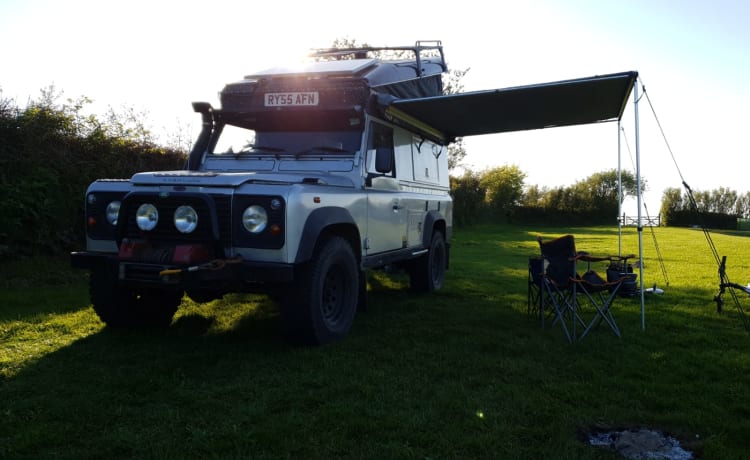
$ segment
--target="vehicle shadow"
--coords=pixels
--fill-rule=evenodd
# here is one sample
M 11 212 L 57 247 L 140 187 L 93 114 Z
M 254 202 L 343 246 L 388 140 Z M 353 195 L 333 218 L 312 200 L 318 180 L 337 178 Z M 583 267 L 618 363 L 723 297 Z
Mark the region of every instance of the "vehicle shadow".
M 0 382 L 0 457 L 14 458 L 57 457 L 124 458 L 143 457 L 153 447 L 157 457 L 177 457 L 196 447 L 195 456 L 222 455 L 200 449 L 206 446 L 225 446 L 231 443 L 255 433 L 261 441 L 264 424 L 284 424 L 290 429 L 303 429 L 296 423 L 301 412 L 314 418 L 325 408 L 336 416 L 344 399 L 348 405 L 362 390 L 363 383 L 373 379 L 386 386 L 393 375 L 405 387 L 417 387 L 434 372 L 446 379 L 447 366 L 432 364 L 434 356 L 450 356 L 450 362 L 461 369 L 455 375 L 471 371 L 471 366 L 461 367 L 464 357 L 478 352 L 511 355 L 529 349 L 531 355 L 552 343 L 565 343 L 558 330 L 542 331 L 534 319 L 506 305 L 516 289 L 496 295 L 488 288 L 476 293 L 468 289 L 450 287 L 437 295 L 415 297 L 378 282 L 370 290 L 372 308 L 355 321 L 355 333 L 341 343 L 315 348 L 292 347 L 284 341 L 277 306 L 266 298 L 230 298 L 212 308 L 196 309 L 177 316 L 170 328 L 160 331 L 124 331 L 105 328 L 45 355 Z M 580 353 L 589 353 L 592 359 L 605 359 L 608 344 L 648 355 L 667 334 L 673 340 L 680 337 L 690 311 L 667 313 L 667 305 L 655 309 L 655 320 L 648 325 L 660 334 L 637 334 L 638 311 L 632 305 L 617 313 L 628 338 L 616 339 L 605 330 L 592 333 L 590 340 L 604 346 L 600 354 L 585 342 Z M 720 319 L 702 314 L 700 327 L 715 331 L 723 329 Z M 384 399 L 389 392 L 370 389 L 361 396 L 376 395 Z M 241 303 L 247 300 L 258 303 L 249 308 Z M 453 314 L 457 308 L 472 314 Z M 708 343 L 714 333 L 701 338 Z M 668 298 L 654 298 L 664 304 Z M 231 311 L 244 312 L 232 317 Z

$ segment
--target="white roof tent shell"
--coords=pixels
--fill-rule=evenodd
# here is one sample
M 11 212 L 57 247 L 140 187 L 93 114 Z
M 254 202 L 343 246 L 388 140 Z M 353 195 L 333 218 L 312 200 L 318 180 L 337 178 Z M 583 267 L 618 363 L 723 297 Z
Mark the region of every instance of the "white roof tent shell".
M 620 158 L 619 125 L 632 91 L 634 95 L 635 132 L 636 140 L 636 170 L 637 190 L 641 189 L 637 70 L 563 81 L 423 98 L 381 100 L 386 117 L 397 123 L 409 125 L 444 143 L 450 142 L 457 137 L 616 121 L 618 125 L 618 174 L 621 173 Z M 642 196 L 639 192 L 637 198 L 639 260 L 643 260 L 641 200 Z M 642 329 L 645 330 L 643 263 L 639 267 Z

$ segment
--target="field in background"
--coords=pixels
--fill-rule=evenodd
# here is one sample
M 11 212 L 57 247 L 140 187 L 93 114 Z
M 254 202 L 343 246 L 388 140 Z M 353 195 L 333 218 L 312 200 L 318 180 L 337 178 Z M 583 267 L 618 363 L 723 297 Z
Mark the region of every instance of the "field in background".
M 598 430 L 646 427 L 666 431 L 704 458 L 740 458 L 747 456 L 750 427 L 750 337 L 731 302 L 720 316 L 712 299 L 718 288 L 717 268 L 701 230 L 654 228 L 671 284 L 665 285 L 649 228 L 643 234 L 647 287 L 656 282 L 665 295 L 646 297 L 646 331 L 642 331 L 639 299 L 618 298 L 616 316 L 624 336 L 620 340 L 602 326 L 580 343 L 568 345 L 559 327 L 542 330 L 537 319 L 527 316 L 527 258 L 537 254 L 536 234 L 551 237 L 573 233 L 579 249 L 598 254 L 617 252 L 617 228 L 541 228 L 482 226 L 457 230 L 451 249 L 452 261 L 444 290 L 428 296 L 409 293 L 406 278 L 369 273 L 369 310 L 358 315 L 351 336 L 338 344 L 310 349 L 290 347 L 281 339 L 277 306 L 263 296 L 235 295 L 201 306 L 186 300 L 167 332 L 122 332 L 105 330 L 88 305 L 86 278 L 46 262 L 1 269 L 0 311 L 0 458 L 618 458 L 615 454 L 587 445 L 586 434 Z M 738 234 L 712 234 L 719 253 L 727 256 L 731 280 L 744 285 L 750 281 L 750 240 Z M 637 237 L 633 228 L 624 229 L 623 252 L 637 252 Z

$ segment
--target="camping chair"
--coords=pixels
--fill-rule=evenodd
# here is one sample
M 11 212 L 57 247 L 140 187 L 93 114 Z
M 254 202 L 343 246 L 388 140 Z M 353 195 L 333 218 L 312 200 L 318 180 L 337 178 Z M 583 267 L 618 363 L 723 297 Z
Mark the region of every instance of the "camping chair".
M 592 328 L 598 326 L 603 321 L 608 324 L 617 337 L 621 337 L 621 333 L 612 313 L 611 307 L 619 292 L 625 282 L 630 280 L 636 275 L 627 273 L 619 273 L 619 276 L 609 281 L 604 279 L 597 273 L 589 269 L 584 274 L 580 279 L 576 281 L 579 304 L 584 298 L 595 310 L 596 313 L 578 339 L 582 339 L 590 332 Z M 611 256 L 604 258 L 599 258 L 581 259 L 590 262 L 610 260 L 612 262 Z
M 542 282 L 542 278 L 544 267 L 544 260 L 541 256 L 529 257 L 528 268 L 527 304 L 527 314 L 535 316 L 539 315 L 542 311 L 541 306 L 542 296 L 541 298 Z
M 621 338 L 621 333 L 612 312 L 612 306 L 623 283 L 632 281 L 635 274 L 608 270 L 608 278 L 604 279 L 597 273 L 591 269 L 591 262 L 609 261 L 610 266 L 618 267 L 627 264 L 623 262 L 634 255 L 597 257 L 584 252 L 576 252 L 575 239 L 571 234 L 544 242 L 541 237 L 537 237 L 546 266 L 544 270 L 542 296 L 547 295 L 547 300 L 542 299 L 539 307 L 543 309 L 549 304 L 554 310 L 553 326 L 557 321 L 561 324 L 569 342 L 582 339 L 595 327 L 605 321 L 617 336 Z M 581 316 L 581 309 L 585 304 L 594 307 L 595 314 L 587 323 Z M 586 270 L 583 275 L 578 275 L 578 261 L 586 263 Z M 581 336 L 576 335 L 579 324 L 583 329 Z M 544 316 L 542 312 L 542 321 L 544 327 Z
M 575 291 L 576 286 L 574 282 L 577 278 L 576 269 L 576 254 L 574 238 L 571 234 L 544 242 L 541 237 L 537 238 L 540 246 L 543 268 L 541 278 L 541 298 L 539 304 L 542 327 L 545 328 L 545 320 L 548 313 L 554 317 L 552 323 L 553 327 L 559 323 L 569 342 L 573 342 L 576 338 L 576 330 L 578 325 L 585 327 L 585 323 L 579 315 L 576 308 Z

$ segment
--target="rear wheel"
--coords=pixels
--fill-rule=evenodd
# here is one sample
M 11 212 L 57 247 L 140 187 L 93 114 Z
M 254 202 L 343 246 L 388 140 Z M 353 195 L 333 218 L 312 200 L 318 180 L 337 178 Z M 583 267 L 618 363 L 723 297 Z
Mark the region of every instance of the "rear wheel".
M 102 271 L 92 271 L 90 277 L 90 295 L 94 310 L 102 321 L 110 327 L 115 328 L 165 328 L 169 326 L 181 301 L 184 292 L 177 290 L 145 289 L 137 291 L 126 287 L 120 286 L 114 273 Z
M 282 312 L 286 329 L 290 340 L 295 343 L 315 345 L 331 342 L 346 336 L 351 328 L 356 312 L 359 294 L 360 270 L 350 244 L 342 237 L 328 237 L 319 243 L 310 262 L 301 271 L 299 281 L 291 288 L 294 292 L 285 300 Z
M 440 289 L 444 282 L 445 274 L 447 263 L 447 253 L 444 236 L 441 232 L 436 230 L 433 234 L 430 247 L 428 253 L 415 260 L 412 264 L 409 270 L 411 289 L 418 292 L 431 292 Z

